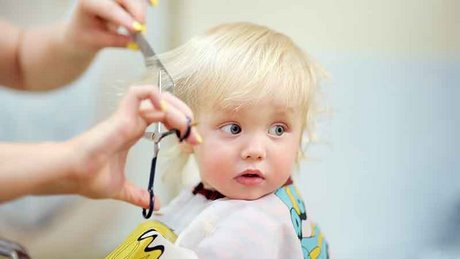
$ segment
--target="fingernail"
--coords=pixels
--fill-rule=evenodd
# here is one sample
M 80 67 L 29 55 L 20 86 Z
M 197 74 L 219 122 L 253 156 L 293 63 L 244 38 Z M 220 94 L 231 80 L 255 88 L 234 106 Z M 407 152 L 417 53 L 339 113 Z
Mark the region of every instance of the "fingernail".
M 201 136 L 197 131 L 196 134 L 196 139 L 199 145 L 200 144 L 204 141 L 203 140 Z
M 129 42 L 126 46 L 126 48 L 133 50 L 139 50 L 139 45 L 138 47 L 137 43 L 133 42 Z
M 165 112 L 167 110 L 168 106 L 167 102 L 163 100 L 161 100 L 160 103 L 160 107 L 163 112 Z
M 149 1 L 152 6 L 156 6 L 158 4 L 158 0 L 151 0 Z
M 142 24 L 137 21 L 134 21 L 132 25 L 132 28 L 137 32 L 145 32 L 146 30 L 146 26 Z

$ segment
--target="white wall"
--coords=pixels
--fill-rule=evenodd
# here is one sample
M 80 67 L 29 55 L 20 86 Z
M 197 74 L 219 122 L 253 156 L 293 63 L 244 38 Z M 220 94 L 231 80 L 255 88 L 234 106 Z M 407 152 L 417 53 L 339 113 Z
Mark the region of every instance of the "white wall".
M 182 41 L 218 23 L 233 21 L 250 21 L 263 24 L 279 30 L 293 38 L 300 46 L 304 46 L 306 50 L 313 53 L 330 52 L 377 52 L 386 54 L 406 52 L 423 54 L 435 52 L 458 51 L 460 44 L 460 34 L 457 29 L 459 19 L 460 2 L 453 0 L 430 0 L 426 1 L 410 0 L 402 2 L 397 0 L 349 0 L 345 1 L 335 0 L 314 1 L 308 0 L 288 0 L 284 1 L 262 0 L 223 0 L 219 1 L 205 0 L 174 0 L 175 6 L 180 9 L 174 13 L 178 21 L 175 25 L 179 33 L 175 40 Z

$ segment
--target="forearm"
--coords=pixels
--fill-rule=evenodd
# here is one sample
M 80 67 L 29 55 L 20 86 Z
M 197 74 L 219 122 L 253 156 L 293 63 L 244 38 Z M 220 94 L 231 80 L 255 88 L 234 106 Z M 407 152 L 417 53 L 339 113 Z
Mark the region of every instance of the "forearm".
M 81 49 L 68 39 L 65 24 L 55 24 L 49 26 L 24 30 L 19 37 L 20 40 L 17 54 L 19 77 L 17 88 L 36 91 L 53 89 L 66 84 L 78 78 L 89 66 L 96 54 L 96 50 Z
M 75 192 L 73 177 L 74 166 L 72 163 L 76 160 L 72 156 L 72 150 L 68 142 L 62 143 L 50 143 L 24 144 L 20 144 L 0 143 L 0 202 L 4 202 L 27 195 L 62 194 Z
M 117 137 L 117 132 L 110 131 L 113 126 L 112 120 L 109 119 L 73 139 L 63 142 L 49 142 L 24 144 L 8 143 L 0 143 L 0 203 L 29 195 L 76 194 L 82 195 L 94 198 L 104 198 L 105 188 L 93 187 L 101 181 L 109 181 L 110 175 L 98 176 L 103 171 L 108 171 L 105 165 L 109 158 L 107 152 L 123 145 Z M 88 193 L 87 188 L 95 193 Z

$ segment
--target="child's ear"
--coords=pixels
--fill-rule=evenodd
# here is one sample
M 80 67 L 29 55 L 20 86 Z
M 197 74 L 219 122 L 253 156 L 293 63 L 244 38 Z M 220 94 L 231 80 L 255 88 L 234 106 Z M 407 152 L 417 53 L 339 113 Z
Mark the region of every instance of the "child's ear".
M 182 153 L 191 154 L 193 153 L 193 146 L 191 144 L 184 142 L 182 143 L 180 143 L 179 146 Z

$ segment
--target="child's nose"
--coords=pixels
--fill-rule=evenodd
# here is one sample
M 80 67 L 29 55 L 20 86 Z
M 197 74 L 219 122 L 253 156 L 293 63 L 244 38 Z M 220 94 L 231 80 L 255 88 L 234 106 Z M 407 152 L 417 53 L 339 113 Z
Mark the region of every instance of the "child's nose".
M 262 137 L 250 137 L 248 141 L 246 143 L 241 152 L 241 158 L 245 160 L 261 160 L 265 159 L 266 155 L 266 149 L 265 151 L 264 141 Z

